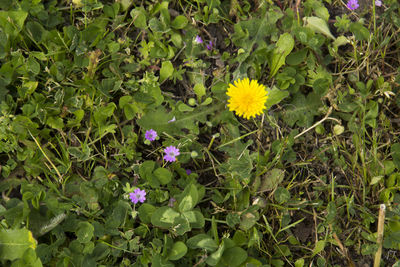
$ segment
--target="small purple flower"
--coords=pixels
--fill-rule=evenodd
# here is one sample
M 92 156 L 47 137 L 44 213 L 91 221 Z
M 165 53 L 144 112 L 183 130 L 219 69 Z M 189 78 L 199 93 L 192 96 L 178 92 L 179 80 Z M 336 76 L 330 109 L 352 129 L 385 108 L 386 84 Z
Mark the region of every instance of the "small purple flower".
M 347 8 L 351 10 L 354 10 L 358 8 L 359 7 L 358 0 L 349 0 L 347 4 Z
M 202 39 L 198 34 L 195 38 L 195 43 L 199 44 L 203 43 L 203 40 Z
M 186 174 L 189 175 L 193 172 L 189 169 L 186 169 Z
M 212 41 L 209 41 L 209 44 L 206 44 L 206 48 L 209 50 L 212 50 L 213 46 L 213 45 Z
M 375 0 L 375 6 L 381 7 L 380 6 L 382 5 L 382 1 L 378 0 Z
M 164 155 L 164 160 L 168 162 L 172 162 L 176 161 L 176 156 L 180 155 L 179 149 L 174 146 L 169 146 L 164 149 L 164 153 L 165 151 L 166 155 Z
M 145 190 L 141 190 L 138 188 L 134 190 L 134 192 L 129 194 L 129 196 L 131 200 L 134 204 L 137 204 L 139 202 L 143 203 L 146 199 L 146 194 Z
M 171 197 L 168 204 L 169 207 L 173 207 L 174 205 L 174 201 L 175 203 L 176 199 Z
M 168 123 L 170 123 L 176 121 L 175 115 L 171 120 L 168 121 Z
M 145 137 L 146 139 L 150 141 L 154 141 L 155 140 L 157 136 L 157 132 L 155 130 L 151 129 L 147 131 L 146 130 Z

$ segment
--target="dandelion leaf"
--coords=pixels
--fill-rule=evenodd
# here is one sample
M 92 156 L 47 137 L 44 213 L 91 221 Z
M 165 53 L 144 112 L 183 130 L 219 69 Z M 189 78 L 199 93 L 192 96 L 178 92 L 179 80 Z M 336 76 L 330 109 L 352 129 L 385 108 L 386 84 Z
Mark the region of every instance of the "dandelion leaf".
M 303 18 L 304 24 L 307 28 L 308 27 L 314 31 L 314 32 L 323 34 L 328 37 L 334 40 L 335 40 L 335 38 L 331 33 L 329 29 L 328 25 L 326 21 L 318 17 L 305 17 Z

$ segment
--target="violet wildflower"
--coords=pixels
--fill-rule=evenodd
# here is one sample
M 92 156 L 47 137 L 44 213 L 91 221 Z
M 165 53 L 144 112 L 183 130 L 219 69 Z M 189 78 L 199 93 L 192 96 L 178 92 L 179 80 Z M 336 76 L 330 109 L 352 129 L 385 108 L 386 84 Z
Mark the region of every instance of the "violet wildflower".
M 171 120 L 168 121 L 168 123 L 170 123 L 176 121 L 175 115 Z
M 380 0 L 375 0 L 375 6 L 381 7 L 380 6 L 382 5 L 382 1 Z
M 186 174 L 189 175 L 193 172 L 189 169 L 186 169 Z
M 157 132 L 155 130 L 151 129 L 149 130 L 147 130 L 145 134 L 145 138 L 150 141 L 154 141 L 155 140 L 157 136 Z
M 347 4 L 347 8 L 351 10 L 354 10 L 358 8 L 359 7 L 358 0 L 349 0 Z
M 164 160 L 168 162 L 172 162 L 176 161 L 176 156 L 180 155 L 179 149 L 174 146 L 169 146 L 165 148 L 164 151 L 167 154 L 165 155 L 164 156 Z
M 175 202 L 176 202 L 176 199 L 171 197 L 168 204 L 169 207 L 173 207 Z
M 212 41 L 209 41 L 209 44 L 206 44 L 206 48 L 209 50 L 212 50 L 213 46 L 213 45 Z
M 141 190 L 138 188 L 134 190 L 134 192 L 129 194 L 129 196 L 131 200 L 134 204 L 137 204 L 139 202 L 143 203 L 146 199 L 146 194 L 145 190 Z
M 202 39 L 198 34 L 195 38 L 195 43 L 199 44 L 203 43 L 203 40 Z

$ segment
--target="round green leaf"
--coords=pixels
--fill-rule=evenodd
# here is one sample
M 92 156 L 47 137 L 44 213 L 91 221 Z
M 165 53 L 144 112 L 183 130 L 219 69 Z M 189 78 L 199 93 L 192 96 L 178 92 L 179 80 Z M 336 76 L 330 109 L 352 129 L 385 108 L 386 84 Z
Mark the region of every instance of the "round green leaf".
M 190 248 L 194 249 L 196 248 L 205 249 L 208 251 L 215 251 L 218 247 L 217 243 L 209 236 L 205 234 L 199 234 L 187 240 L 187 244 L 189 247 Z
M 156 209 L 153 205 L 147 203 L 142 203 L 138 209 L 138 213 L 139 217 L 142 222 L 147 224 L 151 222 L 151 219 L 152 215 Z
M 161 168 L 157 168 L 153 173 L 160 182 L 160 183 L 164 185 L 168 184 L 171 180 L 172 178 L 172 174 L 168 169 L 160 167 Z
M 187 252 L 187 247 L 183 242 L 179 241 L 175 243 L 174 244 L 169 254 L 169 260 L 177 260 L 183 257 Z
M 225 250 L 222 257 L 226 264 L 227 262 L 229 266 L 232 267 L 240 266 L 247 258 L 247 252 L 243 249 L 239 247 L 235 247 Z
M 168 228 L 173 226 L 175 221 L 180 215 L 180 214 L 171 208 L 169 207 L 162 207 L 157 209 L 156 209 L 151 217 L 151 223 L 155 226 L 163 228 Z
M 177 16 L 172 22 L 171 25 L 172 28 L 177 29 L 183 29 L 188 23 L 188 21 L 186 17 L 182 15 Z
M 93 237 L 94 229 L 93 225 L 88 222 L 80 222 L 78 226 L 78 231 L 76 232 L 77 238 L 77 240 L 81 243 L 85 243 L 89 242 L 92 238 Z

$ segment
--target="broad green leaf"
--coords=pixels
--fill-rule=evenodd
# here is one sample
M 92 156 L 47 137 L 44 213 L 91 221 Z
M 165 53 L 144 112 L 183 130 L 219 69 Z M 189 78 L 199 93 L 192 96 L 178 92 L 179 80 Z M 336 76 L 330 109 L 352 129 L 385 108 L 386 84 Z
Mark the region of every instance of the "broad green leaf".
M 46 123 L 46 124 L 55 129 L 62 129 L 64 126 L 63 119 L 60 117 L 48 117 Z
M 281 90 L 274 86 L 271 91 L 270 89 L 268 92 L 268 97 L 266 103 L 266 109 L 269 110 L 272 106 L 277 104 L 279 103 L 285 98 L 289 96 L 289 92 L 286 90 Z
M 316 15 L 321 18 L 325 21 L 328 22 L 329 18 L 330 14 L 329 16 L 329 12 L 328 10 L 325 6 L 321 5 L 322 6 L 317 7 L 315 11 Z
M 197 97 L 199 103 L 201 102 L 201 98 L 206 94 L 206 89 L 203 84 L 202 84 L 199 83 L 194 86 L 193 90 L 195 93 Z
M 160 83 L 164 82 L 167 79 L 171 77 L 174 71 L 174 68 L 171 62 L 169 61 L 164 61 L 161 66 L 160 73 Z
M 0 232 L 0 258 L 4 260 L 14 260 L 22 257 L 25 251 L 29 248 L 36 249 L 36 241 L 33 237 L 31 232 L 26 229 L 2 229 Z
M 235 267 L 239 266 L 244 262 L 245 262 L 248 256 L 247 252 L 243 249 L 239 247 L 234 247 L 232 248 L 226 249 L 223 254 L 222 258 L 226 264 L 227 264 L 231 267 Z
M 263 192 L 275 189 L 279 184 L 283 181 L 285 172 L 284 170 L 274 168 L 266 173 L 265 175 L 261 177 L 257 177 L 253 184 L 253 190 L 257 191 L 258 192 Z
M 224 251 L 225 251 L 225 243 L 223 239 L 217 250 L 207 257 L 206 263 L 211 266 L 215 266 L 220 260 L 222 256 Z
M 197 204 L 198 198 L 198 192 L 196 186 L 192 184 L 191 184 L 187 186 L 182 194 L 182 198 L 179 203 L 179 210 L 182 212 L 188 211 L 192 209 Z
M 143 223 L 147 224 L 151 222 L 151 218 L 153 214 L 156 209 L 157 208 L 152 205 L 147 203 L 142 203 L 138 209 L 138 215 L 140 219 Z
M 179 15 L 172 21 L 171 26 L 172 28 L 177 29 L 183 29 L 188 23 L 188 21 L 186 17 L 182 15 Z
M 157 209 L 156 209 L 153 214 L 151 218 L 151 223 L 155 226 L 163 228 L 168 228 L 173 226 L 175 221 L 180 217 L 180 214 L 171 208 L 169 207 L 161 207 Z
M 277 43 L 276 42 L 276 47 L 273 51 L 270 60 L 268 61 L 270 69 L 270 73 L 269 77 L 271 77 L 275 76 L 278 71 L 285 63 L 286 58 L 290 53 L 292 50 L 294 46 L 294 40 L 291 34 L 287 33 L 283 33 L 280 37 Z
M 370 33 L 369 31 L 362 23 L 358 22 L 352 22 L 349 28 L 350 30 L 354 35 L 356 39 L 356 40 L 360 41 L 367 40 L 370 38 Z
M 196 211 L 187 211 L 182 213 L 182 217 L 183 216 L 187 219 L 190 224 L 191 227 L 194 228 L 203 228 L 205 223 L 205 221 L 203 215 L 200 211 L 194 210 Z
M 161 168 L 157 168 L 153 173 L 162 185 L 166 185 L 167 184 L 171 181 L 172 177 L 172 174 L 168 169 L 160 167 Z
M 26 23 L 26 28 L 28 32 L 31 36 L 37 43 L 41 43 L 45 36 L 46 31 L 43 26 L 39 23 L 35 21 L 30 21 Z
M 81 243 L 87 243 L 92 239 L 94 231 L 94 229 L 93 225 L 88 222 L 80 222 L 78 226 L 78 229 L 76 233 L 77 237 L 77 240 Z
M 298 126 L 305 127 L 309 127 L 313 124 L 314 120 L 314 116 L 319 114 L 318 110 L 322 105 L 321 97 L 314 93 L 309 93 L 306 98 L 302 93 L 297 93 L 293 96 L 293 100 L 289 106 L 281 113 L 283 119 L 288 125 L 292 127 L 296 122 Z
M 247 212 L 241 215 L 240 228 L 245 231 L 247 231 L 251 229 L 251 227 L 253 227 L 258 220 L 259 218 L 259 216 L 257 212 Z
M 195 249 L 197 248 L 204 249 L 208 251 L 215 251 L 218 247 L 218 246 L 214 240 L 209 236 L 205 234 L 199 234 L 187 240 L 187 244 L 189 248 Z
M 304 262 L 305 262 L 303 258 L 296 260 L 295 265 L 295 267 L 303 267 L 304 266 Z
M 275 191 L 274 193 L 274 197 L 277 202 L 281 204 L 286 202 L 291 199 L 289 198 L 291 197 L 290 193 L 286 188 L 282 187 L 278 187 Z
M 187 247 L 183 242 L 179 241 L 178 241 L 176 242 L 175 242 L 170 251 L 168 257 L 169 260 L 177 260 L 183 257 L 187 252 Z
M 326 21 L 318 17 L 304 17 L 303 20 L 306 28 L 307 27 L 308 27 L 314 31 L 314 32 L 323 34 L 333 40 L 335 40 L 335 38 L 331 33 L 328 26 Z
M 134 22 L 135 27 L 142 29 L 144 29 L 147 27 L 145 10 L 142 8 L 134 8 L 130 13 L 131 16 Z
M 20 10 L 16 11 L 0 11 L 0 27 L 4 29 L 5 33 L 13 37 L 13 38 L 17 36 L 20 31 L 22 30 L 25 20 L 27 17 L 28 13 L 24 11 Z
M 312 257 L 313 257 L 319 253 L 323 250 L 324 250 L 326 242 L 324 241 L 326 240 L 321 240 L 317 241 L 317 242 L 313 250 Z

